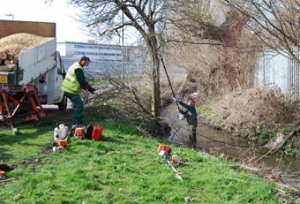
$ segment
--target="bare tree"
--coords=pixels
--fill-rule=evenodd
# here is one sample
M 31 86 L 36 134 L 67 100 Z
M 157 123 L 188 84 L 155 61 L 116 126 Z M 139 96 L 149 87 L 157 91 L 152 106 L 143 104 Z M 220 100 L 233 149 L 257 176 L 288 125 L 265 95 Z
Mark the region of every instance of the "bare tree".
M 167 41 L 175 47 L 177 58 L 181 60 L 180 64 L 187 69 L 189 75 L 197 76 L 198 83 L 201 87 L 198 91 L 215 92 L 222 92 L 234 89 L 242 83 L 246 83 L 250 80 L 244 79 L 248 70 L 253 69 L 253 63 L 249 64 L 249 69 L 245 69 L 245 57 L 240 55 L 246 55 L 250 52 L 248 47 L 244 47 L 246 39 L 244 36 L 248 36 L 247 31 L 244 30 L 249 18 L 239 13 L 234 11 L 229 7 L 224 6 L 223 2 L 217 1 L 212 1 L 208 0 L 204 1 L 197 0 L 189 1 L 178 0 L 170 3 L 170 10 L 167 23 L 168 33 Z
M 250 19 L 247 25 L 248 29 L 251 29 L 253 33 L 257 35 L 264 44 L 265 48 L 271 48 L 275 49 L 282 54 L 288 54 L 294 58 L 298 63 L 299 60 L 293 51 L 293 46 L 299 46 L 300 30 L 299 28 L 300 24 L 300 0 L 274 0 L 270 1 L 266 0 L 259 1 L 255 0 L 225 0 L 226 5 L 232 10 Z
M 160 69 L 159 71 L 160 64 L 158 52 L 160 47 L 160 40 L 164 27 L 164 22 L 166 10 L 166 1 L 162 0 L 142 0 L 138 1 L 134 0 L 68 0 L 68 3 L 81 9 L 80 20 L 84 25 L 86 25 L 89 32 L 94 34 L 100 38 L 107 37 L 112 38 L 117 37 L 121 38 L 123 33 L 132 28 L 139 33 L 149 51 L 151 64 L 152 96 L 151 110 L 152 116 L 155 120 L 159 117 L 161 109 L 160 100 Z M 50 2 L 54 0 L 44 0 Z M 154 124 L 153 128 L 156 128 Z

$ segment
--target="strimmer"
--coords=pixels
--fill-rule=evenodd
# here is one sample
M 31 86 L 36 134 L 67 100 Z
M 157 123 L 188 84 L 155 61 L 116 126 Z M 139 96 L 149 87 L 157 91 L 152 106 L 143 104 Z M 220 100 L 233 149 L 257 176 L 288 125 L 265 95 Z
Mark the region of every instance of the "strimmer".
M 160 144 L 157 151 L 158 151 L 160 156 L 161 156 L 166 160 L 168 164 L 175 173 L 175 177 L 182 181 L 183 181 L 182 176 L 182 174 L 176 170 L 172 164 L 169 160 L 168 157 L 171 151 L 171 148 L 166 145 Z

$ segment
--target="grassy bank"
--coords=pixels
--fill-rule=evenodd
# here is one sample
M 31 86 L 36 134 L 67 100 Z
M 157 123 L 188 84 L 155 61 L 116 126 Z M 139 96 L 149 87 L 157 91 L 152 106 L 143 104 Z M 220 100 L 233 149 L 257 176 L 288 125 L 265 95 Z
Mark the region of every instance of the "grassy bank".
M 191 149 L 186 149 L 169 145 L 172 149 L 171 155 L 176 154 L 181 158 L 182 163 L 174 166 L 182 174 L 183 182 L 176 178 L 174 172 L 163 158 L 158 154 L 157 149 L 161 141 L 157 138 L 151 138 L 147 137 L 137 130 L 126 125 L 108 120 L 103 120 L 103 115 L 96 114 L 90 119 L 94 121 L 103 121 L 99 124 L 104 127 L 102 140 L 98 141 L 69 139 L 69 148 L 62 153 L 53 153 L 51 146 L 55 121 L 62 121 L 71 118 L 72 111 L 62 115 L 47 118 L 54 124 L 38 128 L 31 124 L 25 124 L 18 127 L 21 133 L 17 135 L 11 135 L 11 129 L 0 130 L 0 163 L 15 165 L 16 169 L 8 173 L 6 177 L 1 178 L 0 189 L 0 203 L 83 203 L 87 204 L 102 203 L 184 203 L 184 197 L 191 196 L 196 203 L 281 203 L 277 196 L 277 188 L 275 184 L 264 181 L 258 176 L 242 170 L 232 162 L 213 158 Z M 2 182 L 10 178 L 12 182 Z M 93 111 L 92 107 L 86 111 Z

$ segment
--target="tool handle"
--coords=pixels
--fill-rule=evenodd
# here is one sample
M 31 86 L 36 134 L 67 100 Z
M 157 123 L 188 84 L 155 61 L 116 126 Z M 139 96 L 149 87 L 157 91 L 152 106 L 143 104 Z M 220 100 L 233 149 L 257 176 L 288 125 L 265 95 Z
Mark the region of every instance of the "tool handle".
M 172 86 L 168 73 L 163 59 L 161 56 L 161 59 L 165 72 L 170 86 L 172 93 L 174 97 L 175 98 L 176 98 L 175 93 Z
M 171 83 L 167 70 L 163 59 L 161 55 L 160 56 L 161 60 L 166 74 L 168 81 L 170 87 L 174 98 L 176 98 L 176 96 Z M 179 108 L 178 102 L 176 102 L 177 107 Z

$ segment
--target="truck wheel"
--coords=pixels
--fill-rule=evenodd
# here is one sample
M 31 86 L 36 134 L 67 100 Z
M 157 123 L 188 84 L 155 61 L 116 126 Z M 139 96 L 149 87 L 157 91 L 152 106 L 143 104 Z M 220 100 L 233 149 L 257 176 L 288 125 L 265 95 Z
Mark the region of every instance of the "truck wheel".
M 65 96 L 64 95 L 62 100 L 58 105 L 58 107 L 59 111 L 63 111 L 67 109 L 67 97 Z

